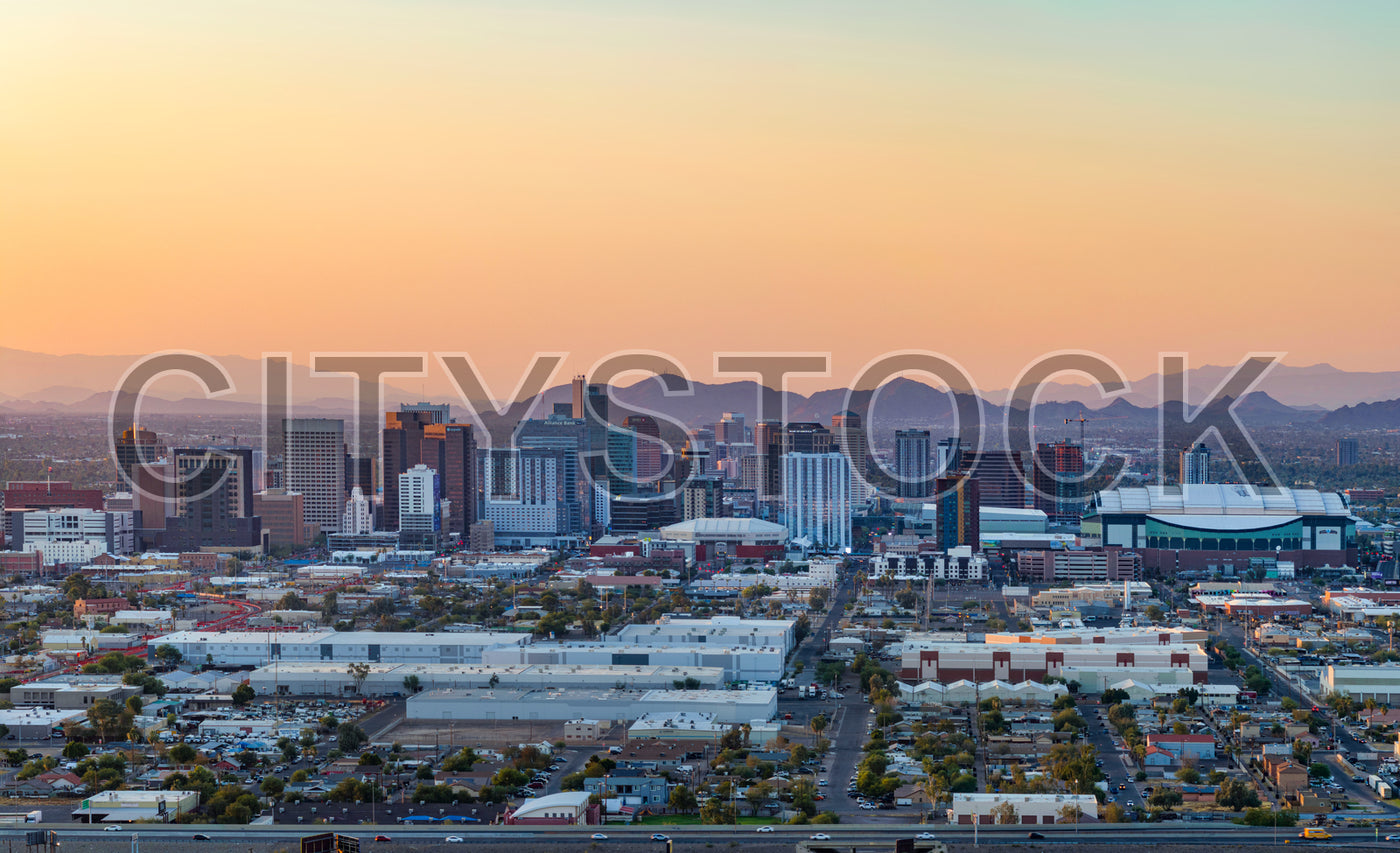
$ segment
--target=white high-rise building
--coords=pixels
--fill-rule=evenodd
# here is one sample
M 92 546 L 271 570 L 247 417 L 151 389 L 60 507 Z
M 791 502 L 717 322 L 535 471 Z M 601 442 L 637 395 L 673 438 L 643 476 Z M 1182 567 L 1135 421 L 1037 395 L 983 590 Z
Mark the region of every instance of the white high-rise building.
M 344 422 L 338 419 L 301 418 L 283 420 L 283 485 L 288 490 L 303 494 L 303 511 L 306 524 L 318 526 L 321 533 L 339 532 L 345 501 L 345 461 Z
M 441 531 L 440 482 L 437 471 L 419 463 L 398 476 L 398 489 L 399 529 L 401 537 L 419 540 L 434 537 Z
M 373 511 L 369 500 L 364 495 L 360 486 L 354 486 L 350 497 L 347 501 L 341 524 L 340 532 L 353 535 L 365 535 L 373 532 Z
M 101 554 L 121 555 L 133 553 L 135 546 L 134 513 L 129 511 L 110 511 L 81 508 L 17 510 L 13 533 L 16 551 L 42 552 L 44 565 L 85 564 Z
M 843 453 L 788 453 L 783 458 L 784 519 L 792 540 L 808 539 L 814 548 L 825 550 L 845 550 L 850 548 L 852 533 L 852 479 L 849 461 Z

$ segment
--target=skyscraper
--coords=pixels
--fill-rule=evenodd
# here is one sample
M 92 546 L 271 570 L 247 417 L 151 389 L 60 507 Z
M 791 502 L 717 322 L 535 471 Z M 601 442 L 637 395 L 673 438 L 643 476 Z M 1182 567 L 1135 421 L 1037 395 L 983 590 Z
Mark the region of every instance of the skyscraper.
M 664 464 L 659 426 L 653 417 L 646 415 L 628 415 L 623 422 L 623 426 L 634 433 L 634 473 L 643 491 L 654 489 L 654 485 L 648 485 L 659 478 Z
M 401 545 L 406 545 L 432 548 L 436 546 L 441 527 L 440 489 L 438 471 L 425 465 L 419 464 L 398 475 L 398 525 Z
M 514 440 L 517 447 L 556 449 L 564 455 L 560 475 L 563 479 L 565 526 L 568 534 L 581 536 L 587 535 L 590 529 L 589 509 L 592 491 L 589 478 L 583 468 L 583 452 L 587 447 L 588 440 L 585 421 L 557 412 L 544 419 L 523 420 L 516 429 Z
M 370 502 L 359 486 L 354 486 L 346 503 L 341 525 L 341 533 L 359 536 L 374 533 L 373 513 Z
M 166 527 L 166 518 L 174 514 L 171 492 L 172 488 L 167 481 L 174 479 L 162 458 L 167 451 L 155 432 L 140 428 L 132 428 L 124 431 L 115 445 L 116 466 L 121 473 L 118 485 L 133 491 L 133 507 L 140 512 L 142 529 L 161 530 Z
M 399 521 L 398 492 L 397 487 L 399 476 L 416 465 L 423 463 L 425 430 L 431 424 L 438 423 L 436 412 L 427 410 L 402 410 L 398 412 L 386 412 L 382 435 L 382 465 L 385 486 L 383 500 L 383 527 L 387 530 L 397 530 Z
M 1207 484 L 1211 482 L 1210 471 L 1210 449 L 1203 443 L 1198 443 L 1194 446 L 1180 453 L 1179 483 L 1183 485 Z
M 865 503 L 871 493 L 868 481 L 868 457 L 867 434 L 863 426 L 863 420 L 859 414 L 850 411 L 846 411 L 831 416 L 831 431 L 835 447 L 850 459 L 852 470 L 853 502 L 860 504 Z
M 980 549 L 980 490 L 978 481 L 964 474 L 953 474 L 936 479 L 935 487 L 935 536 L 939 549 L 945 551 L 958 546 L 970 546 L 975 550 Z
M 1358 439 L 1353 438 L 1339 438 L 1336 443 L 1336 464 L 1340 467 L 1354 466 L 1358 463 L 1359 449 Z
M 792 452 L 783 456 L 784 521 L 793 540 L 806 539 L 818 550 L 842 551 L 850 548 L 852 531 L 851 474 L 849 460 L 839 452 L 808 453 Z
M 898 496 L 905 498 L 917 498 L 926 497 L 932 493 L 933 484 L 930 479 L 931 471 L 931 441 L 929 431 L 909 429 L 895 431 L 895 466 L 898 477 Z
M 1026 498 L 1024 470 L 1020 451 L 991 450 L 973 451 L 963 450 L 961 454 L 963 463 L 962 470 L 979 481 L 980 502 L 982 506 L 1006 508 L 1025 508 L 1027 504 Z
M 721 420 L 714 425 L 714 441 L 729 444 L 744 443 L 747 441 L 746 432 L 745 417 L 744 413 L 724 412 Z
M 175 476 L 174 495 L 175 517 L 180 520 L 180 545 L 222 545 L 252 547 L 259 544 L 261 525 L 253 525 L 253 504 L 252 449 L 247 447 L 198 447 L 176 449 L 171 452 Z
M 1082 514 L 1084 501 L 1083 488 L 1084 459 L 1081 445 L 1064 441 L 1038 444 L 1033 456 L 1033 476 L 1035 507 L 1046 513 L 1050 522 L 1055 524 L 1078 525 Z
M 283 420 L 284 485 L 287 490 L 302 493 L 305 519 L 308 525 L 313 525 L 322 533 L 338 532 L 344 504 L 344 466 L 345 462 L 344 421 L 337 419 L 315 418 L 295 418 Z
M 935 472 L 944 476 L 958 472 L 961 468 L 963 452 L 967 449 L 959 437 L 948 437 L 939 440 L 937 444 Z

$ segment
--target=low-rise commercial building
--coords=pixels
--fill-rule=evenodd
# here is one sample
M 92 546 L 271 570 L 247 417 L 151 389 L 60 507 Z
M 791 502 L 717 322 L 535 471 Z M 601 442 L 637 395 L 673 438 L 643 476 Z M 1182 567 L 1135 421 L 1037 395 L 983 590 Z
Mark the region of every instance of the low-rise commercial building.
M 72 820 L 87 823 L 99 823 L 171 822 L 193 811 L 199 804 L 199 792 L 176 790 L 142 790 L 120 789 L 97 793 L 83 799 L 80 807 L 72 812 Z
M 1204 683 L 1207 677 L 1207 656 L 1200 646 L 1193 644 L 1160 645 L 1095 643 L 1084 645 L 1046 645 L 1027 643 L 1007 644 L 934 642 L 912 643 L 905 641 L 901 657 L 900 679 L 906 681 L 932 681 L 947 683 L 960 680 L 1021 682 L 1026 680 L 1039 681 L 1048 676 L 1062 676 L 1065 667 L 1102 668 L 1121 668 L 1123 677 L 1136 677 L 1135 672 L 1176 669 L 1190 672 L 1193 682 Z
M 1067 810 L 1078 810 L 1078 814 L 1096 818 L 1098 813 L 1097 799 L 1091 795 L 1060 794 L 954 793 L 948 813 L 948 822 L 956 824 L 993 824 L 1002 821 L 1026 825 L 1056 823 Z M 1005 821 L 1005 816 L 1011 817 L 1010 821 Z
M 525 664 L 498 666 L 479 664 L 371 664 L 358 675 L 350 672 L 347 665 L 338 663 L 278 662 L 248 672 L 248 683 L 258 695 L 311 696 L 391 696 L 436 689 L 468 689 L 495 686 L 505 688 L 546 688 L 599 689 L 622 685 L 634 689 L 661 689 L 673 687 L 677 681 L 707 688 L 721 687 L 724 681 L 724 670 L 718 667 L 690 667 L 626 665 L 572 666 Z
M 1372 698 L 1379 704 L 1393 705 L 1400 701 L 1400 665 L 1329 665 L 1322 670 L 1320 676 L 1320 694 L 1325 695 L 1335 692 L 1345 694 L 1360 703 Z
M 648 713 L 687 710 L 713 714 L 719 723 L 739 724 L 770 720 L 776 712 L 776 689 L 726 690 L 527 689 L 448 689 L 429 691 L 410 698 L 407 703 L 407 717 L 411 720 L 451 721 L 532 720 L 547 721 L 565 721 L 583 718 L 603 720 L 634 720 Z
M 456 633 L 437 632 L 431 633 L 355 631 L 263 632 L 243 631 L 211 632 L 188 631 L 169 634 L 152 640 L 151 647 L 170 645 L 179 651 L 185 660 L 211 664 L 220 667 L 258 667 L 276 661 L 334 662 L 339 663 L 411 663 L 460 664 L 481 663 L 483 651 L 504 647 L 519 647 L 529 643 L 530 635 L 504 632 Z

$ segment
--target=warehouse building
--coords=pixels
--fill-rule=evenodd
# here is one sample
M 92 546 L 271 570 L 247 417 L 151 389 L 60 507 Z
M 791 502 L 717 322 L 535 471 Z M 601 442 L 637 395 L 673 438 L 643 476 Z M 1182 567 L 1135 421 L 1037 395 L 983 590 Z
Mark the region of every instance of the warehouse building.
M 618 642 L 649 646 L 689 646 L 704 644 L 713 647 L 779 647 L 785 656 L 792 650 L 795 639 L 795 620 L 746 619 L 735 616 L 717 616 L 709 619 L 677 617 L 668 614 L 663 616 L 655 624 L 626 625 L 616 634 Z M 750 576 L 752 584 L 765 579 L 760 575 Z
M 39 740 L 53 738 L 65 739 L 62 733 L 62 725 L 67 721 L 86 722 L 86 712 L 73 710 L 56 710 L 51 708 L 17 707 L 10 709 L 0 709 L 0 726 L 6 727 L 11 735 L 20 740 Z
M 632 666 L 559 666 L 524 664 L 509 666 L 491 666 L 480 664 L 371 664 L 359 685 L 344 663 L 275 662 L 248 673 L 248 684 L 261 696 L 359 695 L 380 697 L 411 694 L 410 683 L 419 691 L 482 688 L 490 686 L 505 688 L 605 688 L 621 684 L 632 689 L 663 689 L 673 687 L 676 682 L 689 682 L 705 688 L 718 688 L 724 683 L 724 671 L 717 667 Z
M 721 668 L 725 681 L 775 684 L 784 673 L 785 654 L 781 647 L 714 647 L 707 644 L 664 646 L 625 644 L 614 642 L 542 642 L 529 645 L 495 647 L 482 652 L 481 663 L 492 666 L 510 666 L 533 664 L 557 666 L 649 666 L 691 668 Z
M 1050 645 L 1158 645 L 1163 646 L 1206 643 L 1209 637 L 1209 631 L 1185 627 L 1130 628 L 1093 628 L 1053 630 L 1019 633 L 998 633 L 985 635 L 985 642 L 989 644 L 1005 644 L 1026 643 Z
M 523 689 L 498 687 L 485 689 L 443 689 L 426 692 L 407 699 L 407 719 L 418 721 L 496 721 L 513 720 L 568 721 L 583 718 L 601 720 L 634 720 L 647 714 L 686 711 L 712 714 L 717 722 L 736 725 L 771 719 L 776 713 L 777 691 L 772 687 L 744 690 Z
M 1322 670 L 1320 681 L 1320 696 L 1336 692 L 1347 695 L 1357 702 L 1373 699 L 1380 704 L 1393 705 L 1400 700 L 1400 665 L 1330 665 Z
M 150 649 L 169 644 L 180 652 L 184 660 L 221 667 L 260 667 L 275 661 L 329 662 L 465 664 L 481 663 L 484 650 L 527 645 L 531 639 L 528 634 L 496 632 L 428 633 L 355 631 L 267 632 L 241 631 L 219 632 L 184 631 L 166 635 L 150 641 Z
M 1045 645 L 1034 643 L 999 644 L 942 642 L 912 643 L 905 641 L 901 655 L 900 679 L 907 682 L 933 681 L 945 684 L 961 680 L 980 682 L 997 680 L 1005 682 L 1040 681 L 1047 676 L 1063 677 L 1065 667 L 1096 668 L 1119 668 L 1123 677 L 1136 677 L 1136 671 L 1177 670 L 1189 671 L 1193 682 L 1204 683 L 1207 677 L 1207 656 L 1200 646 L 1192 644 L 1163 645 L 1094 643 L 1086 645 Z

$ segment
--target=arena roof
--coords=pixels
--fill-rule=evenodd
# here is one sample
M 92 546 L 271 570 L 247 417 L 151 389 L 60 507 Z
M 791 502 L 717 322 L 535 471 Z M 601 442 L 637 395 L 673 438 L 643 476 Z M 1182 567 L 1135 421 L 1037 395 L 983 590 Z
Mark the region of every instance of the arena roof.
M 697 518 L 666 526 L 660 530 L 667 538 L 688 539 L 742 539 L 761 538 L 766 540 L 779 542 L 786 541 L 788 532 L 785 526 L 753 518 Z
M 1128 487 L 1098 492 L 1093 503 L 1097 514 L 1132 513 L 1197 516 L 1242 515 L 1296 516 L 1308 515 L 1347 516 L 1349 512 L 1344 498 L 1338 492 L 1323 492 L 1313 489 L 1267 488 L 1239 484 L 1202 484 L 1194 485 Z

